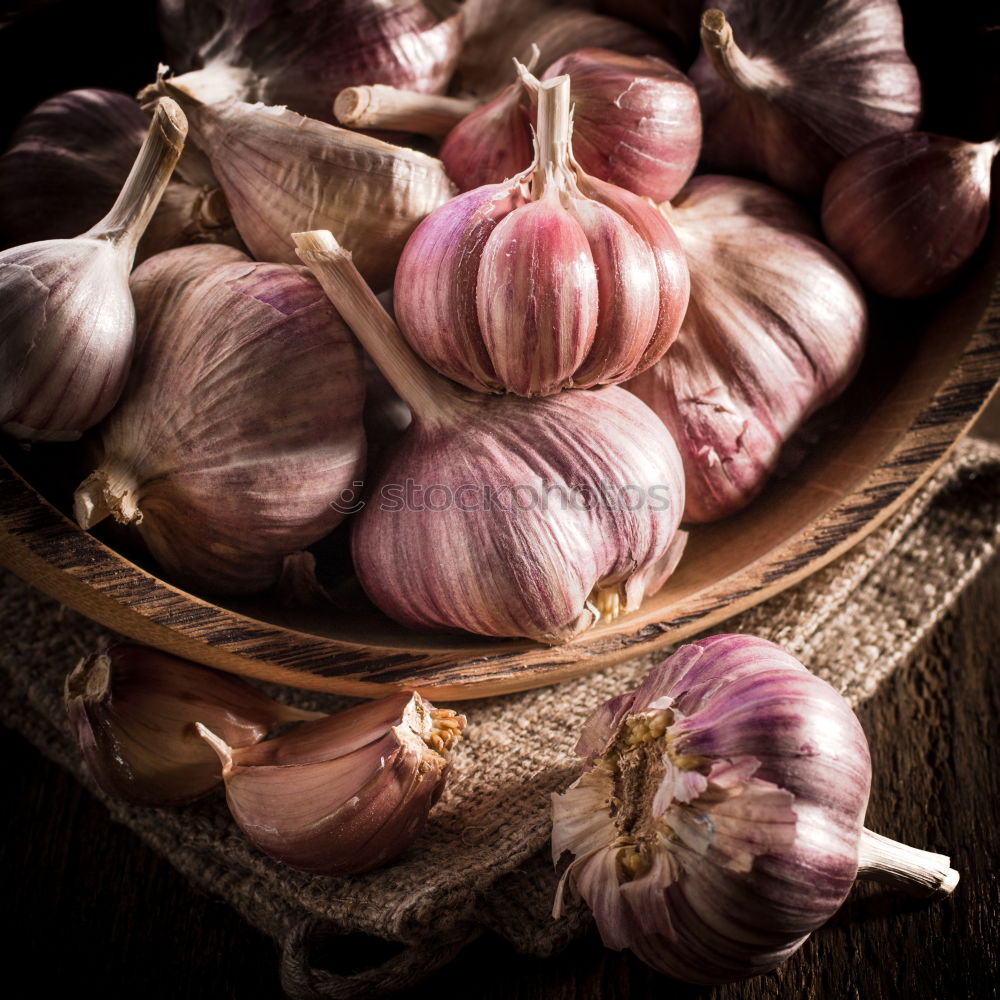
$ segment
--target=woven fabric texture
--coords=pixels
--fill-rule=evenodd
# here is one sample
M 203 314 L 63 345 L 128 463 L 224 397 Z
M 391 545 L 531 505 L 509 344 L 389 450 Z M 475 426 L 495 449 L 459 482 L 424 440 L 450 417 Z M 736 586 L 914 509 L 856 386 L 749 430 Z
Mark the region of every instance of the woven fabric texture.
M 391 867 L 356 877 L 315 877 L 295 872 L 255 851 L 233 824 L 221 793 L 181 809 L 138 808 L 107 799 L 88 778 L 66 725 L 61 700 L 64 675 L 108 632 L 32 590 L 9 573 L 0 573 L 0 671 L 6 682 L 0 698 L 0 719 L 74 774 L 105 803 L 114 819 L 130 827 L 198 886 L 225 899 L 253 924 L 285 945 L 283 973 L 287 993 L 299 997 L 375 995 L 388 984 L 400 985 L 445 962 L 466 942 L 487 928 L 537 956 L 550 953 L 587 927 L 587 913 L 578 905 L 558 923 L 549 916 L 556 878 L 548 851 L 550 795 L 568 785 L 579 768 L 572 749 L 586 716 L 607 698 L 631 689 L 665 653 L 644 657 L 551 688 L 461 703 L 470 723 L 455 754 L 452 778 L 423 835 L 405 857 Z M 904 509 L 837 561 L 798 585 L 713 630 L 755 633 L 782 644 L 856 704 L 910 654 L 1000 545 L 1000 447 L 968 439 Z M 309 965 L 310 946 L 320 937 L 351 932 L 371 934 L 409 944 L 403 959 L 363 980 L 346 982 Z M 285 701 L 330 712 L 351 700 L 269 687 Z

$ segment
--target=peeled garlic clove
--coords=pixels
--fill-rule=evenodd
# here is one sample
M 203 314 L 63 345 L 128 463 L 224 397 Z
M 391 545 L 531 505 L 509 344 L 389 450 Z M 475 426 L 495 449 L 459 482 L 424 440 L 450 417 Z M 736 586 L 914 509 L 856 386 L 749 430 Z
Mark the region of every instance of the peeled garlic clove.
M 77 521 L 87 529 L 107 515 L 134 525 L 157 562 L 180 582 L 211 593 L 253 593 L 277 582 L 285 556 L 308 546 L 330 532 L 345 515 L 332 503 L 361 478 L 365 450 L 361 418 L 364 383 L 358 347 L 316 282 L 302 268 L 253 262 L 234 248 L 206 245 L 176 249 L 150 259 L 136 270 L 131 282 L 139 320 L 139 336 L 133 368 L 123 400 L 97 432 L 98 467 L 75 493 Z
M 443 92 L 454 70 L 460 41 L 461 17 L 456 4 L 448 2 L 430 4 L 417 0 L 327 2 L 286 0 L 257 1 L 251 10 L 224 0 L 159 0 L 159 22 L 174 65 L 184 72 L 184 87 L 208 103 L 230 98 L 281 106 L 319 120 L 331 120 L 332 101 L 339 91 L 355 84 L 380 83 L 427 93 Z
M 812 412 L 834 399 L 845 387 L 859 365 L 865 342 L 867 314 L 863 293 L 848 270 L 830 250 L 813 237 L 814 225 L 792 199 L 760 183 L 734 178 L 699 175 L 666 211 L 691 266 L 691 300 L 678 340 L 656 365 L 626 385 L 655 411 L 671 431 L 683 456 L 687 489 L 686 521 L 710 521 L 734 512 L 754 499 L 774 469 L 782 446 Z
M 727 172 L 759 172 L 787 191 L 817 197 L 830 170 L 843 157 L 880 136 L 914 128 L 921 113 L 920 79 L 905 50 L 902 17 L 897 0 L 845 0 L 834 5 L 823 0 L 805 0 L 796 4 L 764 5 L 748 0 L 724 0 L 702 14 L 702 53 L 688 72 L 700 95 L 704 122 L 703 164 Z
M 374 604 L 395 620 L 414 628 L 460 629 L 484 635 L 526 637 L 549 643 L 564 642 L 600 621 L 638 608 L 644 596 L 659 588 L 680 557 L 684 536 L 678 530 L 684 488 L 679 458 L 669 434 L 651 412 L 633 396 L 614 387 L 597 392 L 569 391 L 535 400 L 464 392 L 434 373 L 416 357 L 328 233 L 296 234 L 302 260 L 312 269 L 376 363 L 413 411 L 413 422 L 386 461 L 370 501 L 353 523 L 353 556 L 359 580 Z
M 981 243 L 989 221 L 992 164 L 1000 150 L 1000 140 L 976 143 L 924 132 L 907 132 L 878 139 L 842 160 L 830 174 L 824 191 L 822 215 L 824 233 L 831 244 L 847 261 L 865 284 L 881 295 L 910 299 L 944 289 Z
M 180 153 L 187 130 L 185 116 L 173 101 L 162 101 L 156 108 L 149 132 L 126 181 L 108 214 L 84 234 L 73 239 L 52 239 L 16 247 L 0 253 L 0 424 L 5 432 L 26 440 L 73 440 L 104 417 L 116 403 L 129 368 L 135 341 L 135 312 L 127 281 L 137 245 L 158 203 Z
M 126 179 L 150 123 L 133 98 L 111 90 L 85 89 L 66 92 L 41 103 L 18 126 L 8 151 L 0 157 L 0 243 L 9 246 L 46 239 L 71 238 L 87 229 L 114 201 Z M 220 191 L 187 184 L 174 173 L 138 245 L 135 258 L 138 263 L 155 253 L 190 242 L 224 242 L 234 246 L 239 239 Z
M 284 735 L 242 750 L 231 746 L 207 725 L 197 727 L 221 761 L 230 811 L 240 828 L 262 851 L 291 866 L 316 874 L 355 874 L 383 865 L 405 851 L 424 827 L 429 810 L 442 793 L 449 766 L 446 754 L 459 739 L 466 718 L 435 707 L 416 693 L 401 693 L 305 724 Z
M 284 722 L 315 718 L 317 714 L 295 709 L 269 699 L 238 678 L 214 671 L 150 648 L 123 643 L 85 657 L 67 677 L 64 696 L 70 724 L 92 776 L 106 793 L 141 805 L 172 805 L 187 802 L 206 794 L 223 781 L 217 757 L 198 735 L 194 723 L 203 719 L 230 744 L 241 748 L 258 742 Z
M 533 158 L 530 120 L 522 83 L 518 81 L 509 86 L 497 96 L 470 113 L 449 132 L 440 149 L 439 155 L 449 176 L 463 192 L 512 177 L 528 168 Z
M 697 93 L 691 82 L 680 71 L 660 59 L 627 55 L 594 47 L 573 52 L 552 64 L 542 78 L 570 75 L 573 107 L 573 154 L 580 166 L 589 174 L 655 201 L 669 200 L 683 187 L 693 172 L 701 149 L 701 117 Z
M 682 647 L 652 671 L 636 691 L 611 700 L 590 718 L 576 751 L 588 759 L 582 774 L 563 794 L 553 796 L 553 860 L 567 851 L 575 855 L 560 884 L 555 913 L 560 914 L 565 883 L 570 881 L 592 909 L 606 946 L 629 949 L 659 972 L 693 983 L 718 984 L 769 971 L 794 952 L 841 904 L 857 877 L 878 878 L 910 891 L 949 893 L 959 881 L 948 860 L 885 839 L 863 828 L 871 780 L 871 765 L 865 736 L 852 710 L 836 691 L 778 646 L 751 635 L 719 635 Z
M 248 104 L 234 99 L 207 105 L 188 93 L 181 84 L 161 77 L 154 89 L 174 96 L 190 117 L 192 139 L 208 157 L 230 207 L 238 231 L 254 257 L 272 262 L 297 263 L 289 234 L 294 230 L 323 225 L 354 246 L 360 271 L 379 289 L 388 286 L 407 238 L 421 219 L 450 198 L 455 191 L 438 159 L 295 114 L 282 108 Z
M 522 75 L 538 88 L 539 122 L 535 162 L 531 169 L 502 184 L 483 186 L 455 199 L 430 215 L 415 231 L 402 254 L 394 288 L 394 300 L 400 325 L 411 347 L 434 367 L 467 387 L 488 392 L 504 390 L 527 396 L 548 395 L 569 387 L 587 388 L 626 380 L 654 363 L 676 337 L 690 290 L 686 262 L 670 226 L 647 200 L 585 175 L 574 163 L 570 148 L 569 79 L 562 77 L 539 84 L 522 67 Z

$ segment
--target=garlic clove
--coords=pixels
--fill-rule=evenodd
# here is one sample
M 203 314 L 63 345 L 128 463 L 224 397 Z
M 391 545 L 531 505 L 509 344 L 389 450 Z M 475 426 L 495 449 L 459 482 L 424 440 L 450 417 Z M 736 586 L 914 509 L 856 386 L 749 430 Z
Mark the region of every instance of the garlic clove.
M 238 232 L 255 258 L 278 263 L 297 263 L 289 232 L 315 226 L 328 227 L 354 246 L 358 265 L 368 280 L 380 289 L 389 286 L 405 242 L 419 221 L 454 195 L 454 188 L 439 159 L 293 113 L 283 108 L 249 104 L 233 99 L 212 104 L 201 101 L 176 80 L 165 80 L 162 75 L 148 92 L 173 95 L 190 117 L 192 141 L 206 154 L 227 200 Z
M 486 241 L 480 258 L 475 297 L 482 340 L 498 377 L 507 390 L 523 396 L 549 395 L 570 383 L 592 348 L 597 325 L 598 279 L 587 235 L 553 194 L 526 205 L 502 219 Z
M 914 128 L 921 112 L 920 79 L 905 50 L 902 17 L 897 0 L 848 0 L 835 4 L 814 0 L 788 5 L 762 7 L 750 0 L 724 0 L 702 14 L 702 52 L 688 72 L 699 93 L 704 120 L 703 164 L 712 169 L 735 173 L 752 172 L 763 174 L 779 187 L 804 196 L 817 197 L 830 170 L 844 156 L 880 136 Z
M 331 503 L 360 481 L 365 449 L 362 419 L 364 379 L 358 347 L 316 282 L 300 268 L 254 262 L 232 247 L 205 245 L 176 249 L 149 259 L 133 273 L 131 285 L 139 318 L 139 340 L 129 385 L 119 405 L 96 433 L 97 468 L 76 491 L 74 505 L 78 522 L 89 528 L 107 514 L 132 525 L 158 563 L 174 580 L 210 593 L 255 593 L 278 581 L 285 557 L 318 541 L 340 523 L 346 513 Z
M 844 264 L 813 236 L 814 225 L 796 204 L 776 190 L 752 181 L 705 175 L 693 179 L 671 206 L 664 206 L 691 266 L 691 301 L 677 340 L 660 362 L 626 385 L 655 411 L 673 432 L 684 459 L 687 490 L 686 521 L 711 521 L 742 508 L 758 494 L 774 469 L 782 446 L 809 415 L 841 393 L 859 365 L 866 337 L 867 312 L 862 291 Z
M 880 138 L 842 160 L 829 175 L 823 195 L 822 216 L 824 235 L 866 285 L 880 294 L 899 299 L 928 295 L 945 288 L 982 242 L 989 220 L 992 165 L 1000 149 L 1000 140 L 976 143 L 924 132 L 906 132 Z
M 449 765 L 445 755 L 458 740 L 466 719 L 448 710 L 438 710 L 415 693 L 401 693 L 304 725 L 286 734 L 246 749 L 233 748 L 206 726 L 198 726 L 200 734 L 221 759 L 229 806 L 235 820 L 247 836 L 266 853 L 298 869 L 319 874 L 356 874 L 387 863 L 405 850 L 424 826 L 429 810 L 442 792 Z
M 187 123 L 177 103 L 165 99 L 156 107 L 148 134 L 116 201 L 106 216 L 78 238 L 45 240 L 0 252 L 0 424 L 5 432 L 26 440 L 73 441 L 107 414 L 120 396 L 134 349 L 135 312 L 128 286 L 128 276 L 138 243 L 169 180 L 187 133 Z
M 202 796 L 220 784 L 222 779 L 216 755 L 202 742 L 195 729 L 196 720 L 206 720 L 235 747 L 253 745 L 282 723 L 316 718 L 316 713 L 301 711 L 271 700 L 238 678 L 207 669 L 153 649 L 121 643 L 83 658 L 67 677 L 64 696 L 70 724 L 91 775 L 107 794 L 143 805 L 176 805 Z
M 630 949 L 659 972 L 693 983 L 723 983 L 770 970 L 792 953 L 840 905 L 858 874 L 947 893 L 958 880 L 945 859 L 873 837 L 862 825 L 870 786 L 870 759 L 861 726 L 842 697 L 781 648 L 751 635 L 717 635 L 683 647 L 653 670 L 635 692 L 615 697 L 588 719 L 578 750 L 588 760 L 583 772 L 564 794 L 553 796 L 553 859 L 568 851 L 576 856 L 562 876 L 554 913 L 561 914 L 566 884 L 571 881 L 592 909 L 605 945 Z

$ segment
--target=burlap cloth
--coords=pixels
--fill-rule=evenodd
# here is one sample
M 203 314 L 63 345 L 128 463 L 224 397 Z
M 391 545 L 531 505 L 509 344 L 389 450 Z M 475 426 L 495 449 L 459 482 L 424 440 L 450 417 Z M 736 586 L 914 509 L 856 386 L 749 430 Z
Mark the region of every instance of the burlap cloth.
M 447 791 L 420 840 L 402 860 L 387 869 L 352 878 L 311 877 L 291 870 L 253 850 L 231 821 L 221 793 L 181 810 L 137 808 L 106 800 L 85 774 L 64 722 L 61 695 L 64 676 L 82 654 L 92 649 L 105 630 L 32 591 L 10 573 L 0 573 L 0 621 L 4 630 L 0 666 L 8 681 L 0 702 L 0 718 L 77 777 L 106 804 L 113 819 L 129 826 L 197 885 L 227 900 L 250 922 L 283 944 L 283 984 L 291 997 L 365 996 L 406 985 L 444 963 L 485 928 L 497 933 L 523 952 L 549 954 L 586 929 L 588 916 L 579 906 L 558 923 L 549 917 L 555 878 L 548 853 L 550 793 L 566 787 L 577 769 L 572 749 L 586 715 L 606 698 L 632 688 L 661 655 L 643 658 L 550 688 L 463 703 L 469 722 Z M 871 694 L 883 677 L 904 661 L 1000 545 L 1000 447 L 967 439 L 913 501 L 849 553 L 802 584 L 727 622 L 723 630 L 753 632 L 782 644 L 856 703 Z M 312 967 L 309 950 L 321 939 L 356 931 L 406 943 L 396 956 L 378 968 L 350 977 Z M 304 706 L 334 711 L 348 700 L 283 689 L 279 696 Z

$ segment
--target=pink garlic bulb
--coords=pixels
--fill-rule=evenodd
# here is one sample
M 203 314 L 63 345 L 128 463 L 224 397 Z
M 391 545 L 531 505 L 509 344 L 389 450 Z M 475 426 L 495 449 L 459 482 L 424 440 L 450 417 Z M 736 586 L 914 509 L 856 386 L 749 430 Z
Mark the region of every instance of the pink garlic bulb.
M 207 104 L 186 90 L 180 80 L 161 78 L 146 93 L 172 95 L 189 116 L 192 142 L 207 156 L 232 212 L 233 220 L 250 253 L 258 259 L 283 263 L 297 263 L 290 232 L 319 225 L 328 227 L 354 246 L 360 271 L 380 290 L 391 285 L 396 264 L 408 237 L 423 218 L 450 198 L 455 191 L 440 162 L 433 157 L 299 115 L 284 109 L 230 99 Z
M 976 143 L 924 132 L 906 132 L 880 138 L 842 160 L 831 172 L 824 191 L 822 211 L 823 230 L 831 245 L 844 257 L 865 284 L 883 296 L 907 298 L 930 294 L 945 288 L 982 242 L 989 220 L 992 165 L 1000 149 L 1000 140 Z
M 664 359 L 626 385 L 659 415 L 673 434 L 683 457 L 687 487 L 686 521 L 711 521 L 735 512 L 755 498 L 774 469 L 782 446 L 810 414 L 839 395 L 853 376 L 863 354 L 867 322 L 865 299 L 855 279 L 839 259 L 813 236 L 814 228 L 806 214 L 787 196 L 758 182 L 719 176 L 700 176 L 693 179 L 671 206 L 664 206 L 691 266 L 691 301 L 678 338 Z
M 430 370 L 413 352 L 329 233 L 296 234 L 302 260 L 310 267 L 377 365 L 413 412 L 413 421 L 384 462 L 364 509 L 353 519 L 352 549 L 358 579 L 372 601 L 391 618 L 412 628 L 462 630 L 490 636 L 531 638 L 548 644 L 564 642 L 604 619 L 637 609 L 643 598 L 660 587 L 680 558 L 686 536 L 678 530 L 684 488 L 679 457 L 667 430 L 639 400 L 615 386 L 597 392 L 569 391 L 537 400 L 465 392 Z
M 704 119 L 703 164 L 712 169 L 735 173 L 754 172 L 765 176 L 782 189 L 808 196 L 818 196 L 828 173 L 841 158 L 878 137 L 914 128 L 921 112 L 920 80 L 904 46 L 902 17 L 897 0 L 772 0 L 721 0 L 702 15 L 702 52 L 688 72 L 699 92 Z
M 637 690 L 609 700 L 589 717 L 576 750 L 586 761 L 583 773 L 564 793 L 553 796 L 552 856 L 557 863 L 565 851 L 575 856 L 562 878 L 554 912 L 560 915 L 564 883 L 570 881 L 592 910 L 606 947 L 629 950 L 661 973 L 692 983 L 719 984 L 766 972 L 787 958 L 840 906 L 857 877 L 873 878 L 924 895 L 950 893 L 959 880 L 948 858 L 900 845 L 863 828 L 871 781 L 871 762 L 864 732 L 846 700 L 779 646 L 750 635 L 718 635 L 684 646 L 652 670 Z
M 138 318 L 138 342 L 132 371 L 121 403 L 97 431 L 98 467 L 75 492 L 77 522 L 87 529 L 111 513 L 119 522 L 133 524 L 157 562 L 182 584 L 216 594 L 255 593 L 276 583 L 285 557 L 326 536 L 345 516 L 332 503 L 360 477 L 364 459 L 362 408 L 364 379 L 357 345 L 315 281 L 302 268 L 254 262 L 232 247 L 204 245 L 176 249 L 153 257 L 135 270 L 131 282 Z
M 149 127 L 149 119 L 133 98 L 113 90 L 86 89 L 64 92 L 41 103 L 19 123 L 8 150 L 0 158 L 0 245 L 9 246 L 47 239 L 72 238 L 90 227 L 113 203 L 125 181 Z M 158 252 L 191 242 L 224 242 L 235 246 L 240 241 L 219 188 L 196 187 L 173 174 L 138 245 L 135 257 L 137 263 Z
M 584 172 L 655 201 L 668 201 L 682 188 L 693 172 L 700 153 L 702 125 L 697 91 L 684 74 L 666 62 L 649 56 L 637 57 L 600 49 L 585 49 L 568 54 L 548 68 L 543 80 L 565 73 L 571 80 L 571 98 L 573 105 L 573 155 Z
M 456 64 L 462 19 L 454 3 L 427 4 L 421 0 L 259 0 L 251 4 L 220 0 L 158 0 L 160 28 L 169 46 L 171 64 L 184 73 L 182 83 L 189 92 L 209 103 L 231 98 L 282 106 L 317 120 L 332 121 L 332 101 L 341 89 L 358 83 L 383 83 L 427 93 L 444 91 Z
M 562 77 L 539 84 L 539 122 L 534 167 L 502 184 L 488 185 L 463 194 L 429 216 L 413 233 L 400 259 L 394 290 L 395 313 L 410 346 L 434 368 L 463 385 L 485 392 L 508 391 L 527 396 L 549 395 L 568 387 L 586 388 L 626 380 L 655 363 L 674 340 L 686 307 L 689 289 L 687 266 L 673 232 L 648 201 L 584 174 L 573 161 L 570 146 L 569 78 Z

